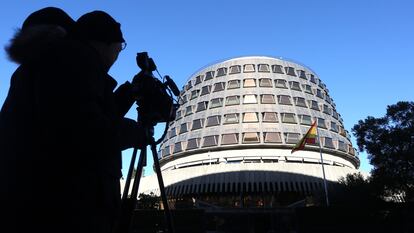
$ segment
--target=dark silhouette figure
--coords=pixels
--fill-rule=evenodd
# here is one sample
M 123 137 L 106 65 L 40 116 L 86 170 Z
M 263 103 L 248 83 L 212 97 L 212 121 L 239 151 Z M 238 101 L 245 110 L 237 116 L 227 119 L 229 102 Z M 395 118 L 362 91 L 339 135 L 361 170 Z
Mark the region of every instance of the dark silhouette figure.
M 20 65 L 12 76 L 8 95 L 0 113 L 0 172 L 1 208 L 4 224 L 0 224 L 0 232 L 110 232 L 117 217 L 120 203 L 121 150 L 132 147 L 138 147 L 142 144 L 140 135 L 141 129 L 134 121 L 123 117 L 134 102 L 131 83 L 127 82 L 114 91 L 117 83 L 107 72 L 116 60 L 124 42 L 120 26 L 111 16 L 104 12 L 96 11 L 85 14 L 75 22 L 62 10 L 55 8 L 45 8 L 29 16 L 6 49 L 10 58 Z

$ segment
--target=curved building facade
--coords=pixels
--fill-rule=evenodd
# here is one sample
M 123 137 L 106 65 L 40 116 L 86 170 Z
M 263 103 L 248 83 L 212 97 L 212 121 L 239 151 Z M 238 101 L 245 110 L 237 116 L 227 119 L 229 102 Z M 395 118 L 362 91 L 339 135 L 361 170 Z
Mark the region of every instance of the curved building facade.
M 287 205 L 323 190 L 323 180 L 319 145 L 307 145 L 305 149 L 291 154 L 292 148 L 306 133 L 313 121 L 317 121 L 327 181 L 333 183 L 346 174 L 357 172 L 360 163 L 347 131 L 326 86 L 314 72 L 305 66 L 293 62 L 270 57 L 251 56 L 231 59 L 208 66 L 195 73 L 188 81 L 181 92 L 181 105 L 177 112 L 176 120 L 170 123 L 167 135 L 160 147 L 159 158 L 167 193 L 170 199 L 190 198 L 210 205 L 229 206 Z M 156 176 L 142 178 L 140 192 L 158 192 Z

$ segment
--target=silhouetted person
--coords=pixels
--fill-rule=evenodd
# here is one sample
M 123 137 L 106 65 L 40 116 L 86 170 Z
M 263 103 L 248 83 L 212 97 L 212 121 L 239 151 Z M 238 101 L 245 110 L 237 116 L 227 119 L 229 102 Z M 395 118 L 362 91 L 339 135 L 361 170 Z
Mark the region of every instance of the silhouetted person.
M 20 65 L 13 75 L 9 92 L 0 114 L 0 140 L 1 200 L 6 206 L 8 226 L 13 228 L 9 232 L 110 232 L 118 212 L 120 200 L 119 180 L 121 176 L 121 150 L 127 148 L 140 145 L 140 129 L 135 122 L 123 117 L 134 102 L 130 83 L 126 83 L 113 92 L 118 83 L 107 73 L 116 60 L 124 42 L 120 26 L 111 16 L 103 12 L 95 11 L 84 15 L 78 19 L 76 23 L 62 24 L 50 11 L 40 11 L 39 16 L 33 18 L 29 17 L 8 48 L 9 56 Z M 33 39 L 25 32 L 36 31 L 41 28 L 53 28 L 65 32 L 49 31 Z M 72 21 L 68 15 L 61 10 L 58 18 L 68 22 Z M 21 45 L 15 43 L 26 36 L 30 39 Z M 21 52 L 18 56 L 13 51 Z M 37 38 L 43 38 L 36 43 Z

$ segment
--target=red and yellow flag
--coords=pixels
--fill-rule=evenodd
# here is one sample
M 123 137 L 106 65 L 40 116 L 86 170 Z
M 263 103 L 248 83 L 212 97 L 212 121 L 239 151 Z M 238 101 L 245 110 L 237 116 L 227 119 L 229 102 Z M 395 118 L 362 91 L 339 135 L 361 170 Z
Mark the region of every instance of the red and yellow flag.
M 292 153 L 299 150 L 303 150 L 306 144 L 316 144 L 317 131 L 316 120 L 311 126 L 307 132 L 304 136 L 293 148 L 291 152 Z

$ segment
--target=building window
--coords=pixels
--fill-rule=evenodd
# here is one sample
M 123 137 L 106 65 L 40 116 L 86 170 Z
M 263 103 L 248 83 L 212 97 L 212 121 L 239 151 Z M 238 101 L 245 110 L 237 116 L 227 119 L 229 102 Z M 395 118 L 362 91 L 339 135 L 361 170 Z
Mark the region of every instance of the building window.
M 188 132 L 188 123 L 184 123 L 182 124 L 181 124 L 179 132 L 179 134 L 182 134 Z
M 214 85 L 214 89 L 213 92 L 223 91 L 225 88 L 225 82 L 218 82 L 220 83 L 215 83 Z
M 175 121 L 176 120 L 177 120 L 181 118 L 182 118 L 182 111 L 180 110 L 179 109 L 176 113 Z
M 185 116 L 191 115 L 193 112 L 193 106 L 188 106 L 187 105 L 186 110 Z
M 283 69 L 284 68 L 280 65 L 272 65 L 272 72 L 275 73 L 284 74 Z
M 287 88 L 286 81 L 287 80 L 280 79 L 276 79 L 275 82 L 275 87 L 278 88 Z
M 247 143 L 245 144 L 252 143 L 258 143 L 260 142 L 258 133 L 256 132 L 245 132 L 247 133 L 243 133 L 243 143 Z
M 163 156 L 163 157 L 171 155 L 170 154 L 170 146 L 166 146 L 163 150 L 162 154 Z
M 311 109 L 315 110 L 320 111 L 319 107 L 318 102 L 313 100 L 309 100 L 309 105 Z
M 294 113 L 281 113 L 282 121 L 284 123 L 292 123 L 296 124 L 297 123 L 296 118 Z
M 172 128 L 171 129 L 169 133 L 169 137 L 170 139 L 176 136 L 176 128 L 174 127 Z
M 188 150 L 197 149 L 199 146 L 199 140 L 200 142 L 199 138 L 191 138 L 193 139 L 189 139 L 187 143 L 187 147 L 186 150 Z
M 264 104 L 275 104 L 275 102 L 274 95 L 270 94 L 265 94 L 261 95 L 261 103 Z
M 191 80 L 187 83 L 186 88 L 186 90 L 188 90 L 192 88 L 192 85 Z
M 227 86 L 228 84 L 227 89 L 235 89 L 240 88 L 240 80 L 229 80 Z
M 246 112 L 248 113 L 244 113 L 243 116 L 243 122 L 247 123 L 258 122 L 258 116 L 256 112 Z
M 243 72 L 246 73 L 255 72 L 255 68 L 254 64 L 247 64 L 243 66 Z
M 328 107 L 329 106 L 324 104 L 323 107 L 323 112 L 326 114 L 331 115 L 331 111 L 333 111 Z
M 238 144 L 238 134 L 234 133 L 230 134 L 223 134 L 222 137 L 221 145 L 227 145 L 234 144 Z
M 298 133 L 294 133 L 286 132 L 288 133 L 284 133 L 286 143 L 289 144 L 297 144 L 295 143 L 299 142 L 300 138 L 300 134 Z
M 190 101 L 191 100 L 197 98 L 199 93 L 199 90 L 193 90 L 191 93 Z
M 243 104 L 256 104 L 257 102 L 257 100 L 256 95 L 244 95 L 243 98 Z
M 333 143 L 332 138 L 326 137 L 324 137 L 324 147 L 333 149 L 335 148 Z
M 192 130 L 196 130 L 201 128 L 203 127 L 204 119 L 197 119 L 193 120 L 192 126 Z
M 317 89 L 316 92 L 316 96 L 322 99 L 324 99 L 324 96 L 321 90 L 319 89 Z
M 215 126 L 220 125 L 221 116 L 217 115 L 213 116 L 211 116 L 207 117 L 207 120 L 206 127 Z
M 201 75 L 200 75 L 196 77 L 195 80 L 195 85 L 197 85 L 201 83 L 202 81 L 203 76 Z
M 211 136 L 207 136 L 203 138 L 203 143 L 202 147 L 206 147 L 217 146 L 218 139 L 218 135 L 213 135 Z
M 224 106 L 223 105 L 223 98 L 214 98 L 216 99 L 212 99 L 210 103 L 210 109 L 220 107 Z
M 188 102 L 187 97 L 187 95 L 182 95 L 180 99 L 181 104 L 184 104 Z
M 316 84 L 316 79 L 314 75 L 312 74 L 310 74 L 310 81 L 315 84 Z
M 182 151 L 182 142 L 177 142 L 176 144 L 175 142 L 174 149 L 174 153 L 178 153 Z
M 200 96 L 202 96 L 210 93 L 211 89 L 211 85 L 206 86 L 202 87 Z
M 264 112 L 262 116 L 262 121 L 265 122 L 269 122 L 274 123 L 278 122 L 278 120 L 277 113 L 275 112 Z
M 334 109 L 332 114 L 333 118 L 338 119 L 338 114 Z
M 264 143 L 282 143 L 282 141 L 281 136 L 279 132 L 264 132 L 263 135 L 264 139 Z
M 307 115 L 298 115 L 298 116 L 300 120 L 300 124 L 305 125 L 312 125 L 312 123 L 311 116 Z
M 239 114 L 237 113 L 234 113 L 230 114 L 225 114 L 224 117 L 224 124 L 230 124 L 239 123 Z
M 241 104 L 240 103 L 240 96 L 228 96 L 226 99 L 226 106 L 237 105 Z
M 338 133 L 338 126 L 335 122 L 331 121 L 331 125 L 330 123 L 331 129 L 330 130 L 334 132 Z
M 258 72 L 268 72 L 266 73 L 270 72 L 269 65 L 267 64 L 259 64 L 258 67 Z
M 259 79 L 259 86 L 262 87 L 272 87 L 272 80 L 268 78 L 261 78 L 263 79 Z
M 215 77 L 218 77 L 223 76 L 227 74 L 227 68 L 226 67 L 222 67 L 218 69 L 217 72 L 217 76 Z
M 327 128 L 326 124 L 325 119 L 321 118 L 317 118 L 317 120 L 318 124 L 317 122 L 318 127 L 323 128 L 327 129 L 325 128 Z
M 311 86 L 307 84 L 303 84 L 302 86 L 304 90 L 305 93 L 312 94 L 313 96 L 313 92 Z
M 299 76 L 301 78 L 307 80 L 306 74 L 304 70 L 298 70 Z
M 198 112 L 206 110 L 208 105 L 208 101 L 202 101 L 204 102 L 199 102 L 197 105 L 196 113 L 197 112 Z
M 291 90 L 301 91 L 300 84 L 299 82 L 291 81 L 289 83 Z
M 229 74 L 234 74 L 241 73 L 241 66 L 239 65 L 233 65 L 235 66 L 230 66 Z
M 292 105 L 291 100 L 290 98 L 292 97 L 285 95 L 279 95 L 277 96 L 278 100 L 278 103 L 282 105 Z
M 295 106 L 303 107 L 307 107 L 306 102 L 306 100 L 304 98 L 300 97 L 294 97 Z
M 338 141 L 338 148 L 340 151 L 347 152 L 347 148 L 346 144 L 342 141 Z
M 213 79 L 215 72 L 213 71 L 208 71 L 210 72 L 206 72 L 206 76 L 204 81 L 206 81 L 212 79 Z
M 256 87 L 256 80 L 254 79 L 246 79 L 242 80 L 244 81 L 243 87 L 247 88 L 248 87 Z
M 297 77 L 296 76 L 295 69 L 292 67 L 285 67 L 285 73 L 288 75 Z
M 328 94 L 326 94 L 325 97 L 325 101 L 330 104 L 332 103 L 332 99 L 330 98 Z

